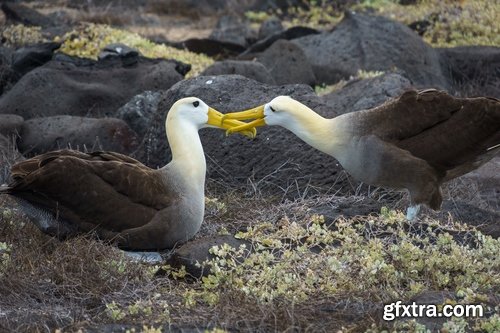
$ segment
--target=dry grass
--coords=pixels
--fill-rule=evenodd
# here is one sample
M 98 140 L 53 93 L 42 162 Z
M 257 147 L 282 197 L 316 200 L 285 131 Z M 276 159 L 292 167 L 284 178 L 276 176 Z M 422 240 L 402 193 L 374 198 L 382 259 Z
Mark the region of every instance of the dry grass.
M 409 226 L 395 209 L 403 210 L 408 202 L 407 194 L 355 183 L 342 191 L 311 188 L 301 189 L 302 199 L 288 200 L 287 195 L 294 185 L 271 197 L 264 191 L 273 183 L 273 174 L 263 179 L 249 179 L 247 186 L 240 188 L 214 180 L 208 180 L 206 217 L 197 238 L 215 236 L 221 233 L 238 234 L 256 246 L 256 255 L 233 267 L 225 254 L 205 264 L 221 269 L 210 278 L 197 280 L 185 278 L 182 271 L 163 267 L 171 276 L 155 276 L 159 267 L 133 261 L 117 249 L 87 235 L 61 242 L 40 233 L 6 197 L 0 197 L 0 331 L 43 332 L 59 329 L 70 332 L 89 327 L 116 324 L 143 332 L 152 327 L 171 328 L 220 328 L 232 331 L 253 332 L 294 331 L 327 332 L 337 331 L 350 332 L 391 330 L 415 332 L 422 328 L 414 323 L 399 322 L 393 325 L 381 321 L 379 312 L 383 303 L 399 299 L 406 301 L 420 292 L 428 290 L 444 290 L 463 295 L 457 302 L 481 303 L 489 307 L 489 316 L 496 310 L 486 300 L 488 295 L 500 291 L 499 241 L 476 232 L 473 228 L 449 218 L 437 220 L 426 217 L 418 223 Z M 444 190 L 445 197 L 490 209 L 478 193 L 477 184 L 463 177 L 448 184 Z M 156 46 L 135 35 L 131 36 L 107 27 L 98 26 L 109 40 L 108 34 L 130 39 L 156 53 Z M 486 318 L 468 328 L 485 332 L 495 332 L 499 319 Z M 3 149 L 1 179 L 7 177 L 7 166 L 16 156 L 15 149 Z M 90 21 L 122 24 L 104 13 L 88 13 Z M 42 38 L 37 29 L 26 31 L 21 27 L 13 32 L 24 38 Z M 309 14 L 321 25 L 325 12 L 314 11 Z M 346 218 L 338 217 L 335 212 L 350 210 L 353 216 Z M 87 51 L 95 55 L 101 45 L 101 39 L 92 48 Z M 338 183 L 344 183 L 349 177 L 341 172 Z M 83 40 L 68 38 L 76 46 Z M 322 220 L 317 211 L 330 214 Z M 376 213 L 354 215 L 375 209 Z
M 76 331 L 80 328 L 106 324 L 116 324 L 145 331 L 142 327 L 179 327 L 218 328 L 247 332 L 295 331 L 328 332 L 343 327 L 345 332 L 357 332 L 387 325 L 380 321 L 379 312 L 383 303 L 394 299 L 394 291 L 404 300 L 422 290 L 459 290 L 470 286 L 468 297 L 478 301 L 482 295 L 499 288 L 499 276 L 490 275 L 490 288 L 475 285 L 467 279 L 481 281 L 494 272 L 499 262 L 490 261 L 490 271 L 486 268 L 487 262 L 479 261 L 463 271 L 449 268 L 450 282 L 436 280 L 440 275 L 431 269 L 403 283 L 383 271 L 369 279 L 358 270 L 365 265 L 374 265 L 378 257 L 394 246 L 408 246 L 408 241 L 419 242 L 420 246 L 435 246 L 433 241 L 426 245 L 424 239 L 441 239 L 439 234 L 451 233 L 453 238 L 442 238 L 453 250 L 450 254 L 434 252 L 435 260 L 425 252 L 409 252 L 402 257 L 412 254 L 409 262 L 387 259 L 387 265 L 401 265 L 398 270 L 410 269 L 413 261 L 422 263 L 420 256 L 437 261 L 444 260 L 457 267 L 469 265 L 486 251 L 482 248 L 466 250 L 471 239 L 481 240 L 472 229 L 451 220 L 427 220 L 409 227 L 401 220 L 402 215 L 386 210 L 379 214 L 341 219 L 330 226 L 332 219 L 325 222 L 326 229 L 338 238 L 330 244 L 326 237 L 310 244 L 307 239 L 317 223 L 316 208 L 321 207 L 333 211 L 338 207 L 361 207 L 366 204 L 366 196 L 344 197 L 325 195 L 291 201 L 277 197 L 273 200 L 248 194 L 244 189 L 235 189 L 226 184 L 208 180 L 206 218 L 198 237 L 215 236 L 221 232 L 233 234 L 256 230 L 248 239 L 263 253 L 252 259 L 265 258 L 267 251 L 278 253 L 285 250 L 297 251 L 297 261 L 282 261 L 277 256 L 270 266 L 255 266 L 255 261 L 248 261 L 243 271 L 236 268 L 222 267 L 222 273 L 209 281 L 184 279 L 182 272 L 170 271 L 179 277 L 154 276 L 159 267 L 136 262 L 123 255 L 122 251 L 95 240 L 89 235 L 62 242 L 42 234 L 14 208 L 12 203 L 2 198 L 0 217 L 0 330 L 33 332 L 62 328 L 66 331 Z M 270 299 L 262 299 L 259 289 L 251 293 L 228 280 L 229 276 L 242 279 L 261 278 L 262 290 L 286 290 Z M 285 281 L 287 271 L 301 274 L 309 271 L 327 280 L 318 280 L 316 285 L 295 290 L 296 281 Z M 401 193 L 359 188 L 360 194 L 372 193 L 372 197 L 388 204 L 405 206 Z M 346 260 L 346 276 L 343 280 L 333 272 L 331 278 L 321 272 L 326 260 Z M 267 279 L 265 272 L 278 264 L 283 275 Z M 498 241 L 486 240 L 492 251 L 498 251 Z M 457 194 L 470 185 L 458 185 L 449 190 Z M 302 232 L 296 243 L 289 232 Z M 308 251 L 318 246 L 323 249 L 323 254 Z M 272 240 L 280 240 L 287 247 L 281 248 Z M 396 279 L 388 284 L 380 284 L 379 280 Z M 399 203 L 387 198 L 394 195 L 399 196 Z M 254 285 L 249 279 L 243 286 Z M 462 258 L 465 252 L 470 259 Z M 207 265 L 221 264 L 215 261 Z M 453 251 L 457 251 L 457 262 Z M 336 289 L 324 288 L 330 285 Z

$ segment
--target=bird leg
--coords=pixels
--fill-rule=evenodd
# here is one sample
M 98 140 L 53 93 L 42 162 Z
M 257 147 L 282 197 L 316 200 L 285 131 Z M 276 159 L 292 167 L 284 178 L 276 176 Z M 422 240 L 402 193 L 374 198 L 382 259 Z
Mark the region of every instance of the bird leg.
M 159 252 L 153 251 L 123 251 L 124 254 L 129 258 L 137 262 L 139 262 L 149 264 L 160 264 L 164 263 L 164 260 Z
M 407 212 L 406 217 L 408 221 L 413 222 L 415 221 L 420 210 L 421 206 L 420 204 L 414 204 L 416 205 L 411 205 L 407 208 Z

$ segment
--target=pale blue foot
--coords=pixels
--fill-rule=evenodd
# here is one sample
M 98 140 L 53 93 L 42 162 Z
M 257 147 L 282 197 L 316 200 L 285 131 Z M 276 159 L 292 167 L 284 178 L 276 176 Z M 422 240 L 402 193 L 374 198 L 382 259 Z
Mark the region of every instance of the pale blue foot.
M 415 205 L 413 205 L 408 207 L 406 217 L 408 221 L 415 221 L 417 217 L 420 210 L 421 205 L 419 204 Z
M 149 264 L 162 264 L 164 260 L 163 259 L 159 252 L 142 252 L 128 251 L 124 251 L 125 255 L 137 261 Z

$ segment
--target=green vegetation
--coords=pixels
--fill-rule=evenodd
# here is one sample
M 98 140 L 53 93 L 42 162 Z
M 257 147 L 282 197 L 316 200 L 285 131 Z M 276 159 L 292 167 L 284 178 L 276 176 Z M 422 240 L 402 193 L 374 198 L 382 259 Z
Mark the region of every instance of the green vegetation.
M 1 34 L 2 40 L 4 40 L 6 46 L 18 47 L 34 43 L 44 42 L 47 41 L 42 34 L 40 27 L 31 27 L 20 24 L 16 25 L 12 25 L 3 27 Z
M 408 232 L 407 225 L 403 214 L 383 208 L 380 217 L 357 220 L 339 220 L 333 229 L 326 225 L 322 216 L 314 215 L 302 221 L 296 221 L 286 216 L 274 224 L 266 221 L 259 221 L 245 231 L 238 233 L 236 237 L 251 241 L 255 250 L 249 253 L 245 246 L 235 249 L 226 246 L 215 247 L 210 251 L 217 257 L 204 263 L 211 268 L 212 274 L 203 278 L 200 284 L 187 290 L 184 301 L 187 306 L 198 306 L 202 304 L 214 306 L 224 300 L 225 295 L 240 292 L 262 306 L 276 302 L 285 302 L 289 305 L 314 302 L 321 298 L 348 297 L 350 302 L 369 303 L 374 301 L 386 303 L 399 299 L 407 300 L 425 290 L 447 290 L 457 293 L 461 298 L 460 303 L 466 304 L 480 302 L 488 297 L 484 293 L 500 286 L 500 259 L 498 255 L 500 240 L 474 232 L 476 246 L 466 245 L 457 235 L 458 230 L 465 233 L 466 227 L 457 225 L 448 233 L 435 221 L 430 221 L 427 227 L 418 226 L 419 233 Z M 314 250 L 321 248 L 321 253 Z
M 321 1 L 309 0 L 308 8 L 296 7 L 289 8 L 285 16 L 281 9 L 271 13 L 250 11 L 245 14 L 248 19 L 253 22 L 260 23 L 268 19 L 273 16 L 284 17 L 284 26 L 288 27 L 297 26 L 297 25 L 323 29 L 331 27 L 339 23 L 343 16 L 342 11 L 338 10 L 332 3 L 331 1 Z
M 384 207 L 377 216 L 360 216 L 348 219 L 340 218 L 331 226 L 324 217 L 310 212 L 314 206 L 337 203 L 347 198 L 324 196 L 290 202 L 278 203 L 256 195 L 251 197 L 224 189 L 224 194 L 207 196 L 205 221 L 200 232 L 201 236 L 232 235 L 251 244 L 235 248 L 224 245 L 211 248 L 213 259 L 198 264 L 211 270 L 211 274 L 199 279 L 190 276 L 185 268 L 157 267 L 134 261 L 115 248 L 97 241 L 90 235 L 61 242 L 43 234 L 16 210 L 5 208 L 8 204 L 0 203 L 0 308 L 10 311 L 4 327 L 27 325 L 26 330 L 44 330 L 47 323 L 69 318 L 66 326 L 75 331 L 88 324 L 88 318 L 93 318 L 93 324 L 115 323 L 139 325 L 137 331 L 156 333 L 168 325 L 214 327 L 210 332 L 241 331 L 316 331 L 331 327 L 342 327 L 342 332 L 425 332 L 426 328 L 415 320 L 386 323 L 378 321 L 374 309 L 382 304 L 399 300 L 407 301 L 425 291 L 447 291 L 456 295 L 457 300 L 444 300 L 461 304 L 480 303 L 491 315 L 484 318 L 452 319 L 443 324 L 443 332 L 459 332 L 466 330 L 491 333 L 500 331 L 500 306 L 489 303 L 490 294 L 498 294 L 500 286 L 500 241 L 452 220 L 437 221 L 427 217 L 421 222 L 409 225 L 401 212 Z M 421 20 L 431 22 L 422 37 L 434 46 L 481 45 L 500 45 L 500 2 L 484 0 L 443 1 L 421 0 L 417 5 L 403 6 L 394 0 L 364 0 L 348 7 L 357 10 L 372 8 L 375 12 L 406 24 Z M 171 58 L 191 64 L 194 68 L 187 76 L 195 76 L 214 61 L 209 57 L 154 43 L 134 33 L 104 25 L 86 24 L 57 39 L 63 43 L 61 51 L 71 55 L 96 59 L 103 46 L 112 43 L 123 43 L 152 58 Z M 333 6 L 331 1 L 311 1 L 309 10 L 294 8 L 288 14 L 286 25 L 305 25 L 328 30 L 340 21 L 342 8 Z M 16 25 L 3 28 L 2 35 L 7 45 L 18 46 L 46 40 L 40 28 Z M 248 12 L 247 17 L 256 23 L 282 13 Z M 347 81 L 341 81 L 335 85 L 315 87 L 319 95 L 340 89 Z M 376 77 L 384 73 L 359 71 L 356 78 Z M 28 323 L 21 321 L 27 317 L 42 318 Z M 160 268 L 168 274 L 156 274 Z
M 385 208 L 376 216 L 362 216 L 350 219 L 339 218 L 332 226 L 320 215 L 309 213 L 312 207 L 326 203 L 343 202 L 346 198 L 328 196 L 279 204 L 252 197 L 247 198 L 234 194 L 218 197 L 212 193 L 207 201 L 211 211 L 206 216 L 204 236 L 229 233 L 247 241 L 249 245 L 234 249 L 226 245 L 212 247 L 211 252 L 215 258 L 199 264 L 211 269 L 211 274 L 200 279 L 193 278 L 182 268 L 162 267 L 167 275 L 156 275 L 159 267 L 137 262 L 123 255 L 121 251 L 88 237 L 80 237 L 63 243 L 44 235 L 30 223 L 11 210 L 5 210 L 0 216 L 0 307 L 29 309 L 33 315 L 38 311 L 31 301 L 43 296 L 45 317 L 58 319 L 57 305 L 62 300 L 72 321 L 71 328 L 75 330 L 85 324 L 88 317 L 94 318 L 93 323 L 138 324 L 137 331 L 158 330 L 165 325 L 211 327 L 232 329 L 236 327 L 243 331 L 282 331 L 293 327 L 300 329 L 323 330 L 327 327 L 344 327 L 346 331 L 381 332 L 385 329 L 422 333 L 422 325 L 414 321 L 378 322 L 373 308 L 399 299 L 406 301 L 424 291 L 449 291 L 458 297 L 447 302 L 484 304 L 487 313 L 495 313 L 487 299 L 500 286 L 500 241 L 453 221 L 437 221 L 430 219 L 409 226 L 400 212 Z M 465 321 L 449 320 L 446 325 L 450 332 L 463 325 L 474 331 L 494 332 L 499 324 L 498 316 L 472 319 Z M 12 312 L 13 319 L 23 317 Z M 336 310 L 324 312 L 323 308 Z
M 98 55 L 106 45 L 113 43 L 122 43 L 130 47 L 135 48 L 143 55 L 150 58 L 158 58 L 173 59 L 187 63 L 192 65 L 192 70 L 185 76 L 190 77 L 195 76 L 212 64 L 214 60 L 204 55 L 178 49 L 162 44 L 157 44 L 137 34 L 105 25 L 91 24 L 83 24 L 78 28 L 68 33 L 61 37 L 56 37 L 55 41 L 63 42 L 60 51 L 69 55 L 93 59 L 97 59 Z M 48 40 L 42 35 L 40 27 L 29 27 L 22 25 L 6 26 L 2 33 L 2 37 L 5 41 L 6 45 L 15 46 L 21 46 L 33 43 L 44 42 Z
M 105 25 L 88 24 L 64 35 L 60 40 L 64 42 L 60 51 L 67 54 L 76 56 L 96 59 L 101 50 L 107 45 L 113 43 L 122 43 L 130 47 L 135 48 L 141 52 L 144 56 L 152 58 L 158 58 L 175 59 L 192 65 L 192 70 L 186 75 L 189 77 L 197 75 L 204 69 L 213 63 L 212 59 L 206 56 L 160 44 L 154 43 L 147 39 L 142 37 L 137 34 Z
M 341 80 L 334 84 L 330 85 L 318 85 L 314 87 L 316 94 L 320 96 L 328 94 L 341 89 L 347 84 L 349 80 L 365 79 L 377 77 L 382 75 L 386 72 L 380 71 L 366 71 L 361 69 L 357 72 L 356 76 L 352 77 L 348 80 Z
M 500 45 L 500 21 L 497 16 L 500 11 L 500 1 L 478 0 L 445 1 L 437 0 L 420 0 L 414 5 L 401 5 L 397 0 L 365 0 L 340 2 L 344 5 L 333 6 L 335 2 L 323 0 L 319 1 L 309 0 L 309 9 L 292 8 L 284 18 L 286 26 L 303 25 L 321 29 L 330 29 L 342 19 L 342 12 L 346 9 L 363 11 L 369 9 L 376 14 L 382 15 L 407 25 L 419 21 L 428 21 L 430 25 L 426 29 L 423 35 L 424 40 L 434 46 L 441 47 L 448 47 L 468 45 L 487 45 L 496 46 Z M 280 11 L 271 13 L 253 12 L 247 13 L 248 18 L 255 21 L 262 21 L 272 15 L 283 16 Z
M 500 13 L 500 1 L 478 0 L 446 1 L 434 0 L 421 0 L 415 5 L 403 6 L 393 2 L 384 2 L 383 5 L 375 6 L 376 11 L 380 14 L 396 20 L 406 24 L 422 20 L 428 20 L 430 24 L 423 35 L 424 40 L 434 46 L 445 47 L 450 47 L 468 45 L 483 45 L 500 46 L 500 22 L 498 18 L 498 13 Z

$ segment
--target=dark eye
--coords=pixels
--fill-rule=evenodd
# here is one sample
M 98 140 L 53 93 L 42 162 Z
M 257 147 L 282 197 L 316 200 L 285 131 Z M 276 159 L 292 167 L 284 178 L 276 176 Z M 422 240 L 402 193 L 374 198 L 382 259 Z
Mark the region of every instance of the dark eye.
M 270 110 L 273 112 L 275 112 L 275 109 L 271 106 L 269 106 Z
M 194 107 L 198 107 L 199 105 L 199 101 L 194 101 L 193 104 Z

